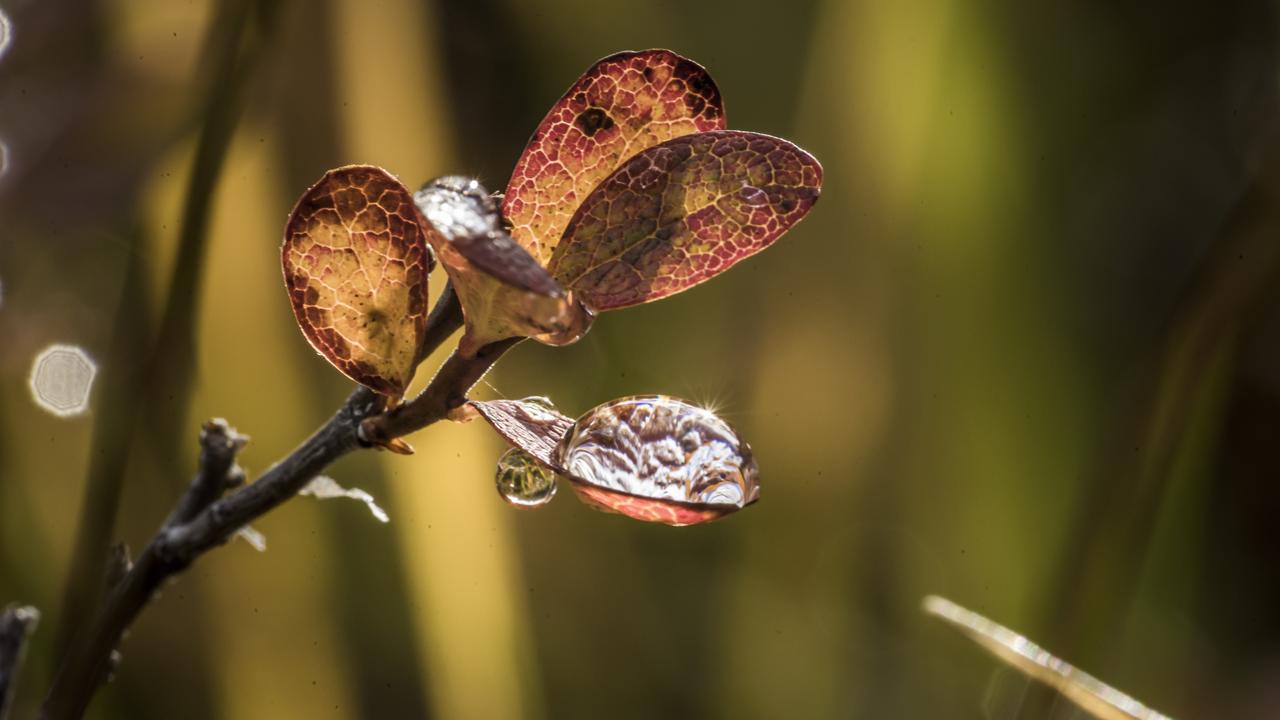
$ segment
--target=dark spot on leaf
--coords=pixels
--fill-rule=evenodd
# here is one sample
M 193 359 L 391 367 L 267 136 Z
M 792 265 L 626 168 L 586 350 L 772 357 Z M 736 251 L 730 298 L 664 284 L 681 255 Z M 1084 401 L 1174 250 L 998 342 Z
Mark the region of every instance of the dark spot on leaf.
M 575 122 L 585 135 L 591 137 L 601 130 L 607 130 L 615 126 L 613 119 L 601 108 L 597 107 L 591 107 L 580 113 L 576 119 Z
M 643 76 L 646 81 L 652 81 L 654 73 L 652 67 L 645 67 L 643 70 Z

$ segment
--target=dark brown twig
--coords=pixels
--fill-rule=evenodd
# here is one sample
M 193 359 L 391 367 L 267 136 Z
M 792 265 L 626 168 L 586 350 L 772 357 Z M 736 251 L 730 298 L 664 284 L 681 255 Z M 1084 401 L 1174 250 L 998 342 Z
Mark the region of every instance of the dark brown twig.
M 34 607 L 14 605 L 10 604 L 0 616 L 0 720 L 6 718 L 14 693 L 17 677 L 20 670 L 27 639 L 34 630 L 39 620 L 40 614 Z
M 237 478 L 234 456 L 243 445 L 243 439 L 222 421 L 207 422 L 201 435 L 201 463 L 197 475 L 169 517 L 124 577 L 110 590 L 103 607 L 80 642 L 75 643 L 59 670 L 41 712 L 44 718 L 81 718 L 108 667 L 112 653 L 123 635 L 165 581 L 188 567 L 203 553 L 223 543 L 239 529 L 288 500 L 331 463 L 351 451 L 370 444 L 360 430 L 365 423 L 376 430 L 378 439 L 390 440 L 446 418 L 450 410 L 462 404 L 469 389 L 517 339 L 513 338 L 483 348 L 471 359 L 452 354 L 420 396 L 387 415 L 378 415 L 384 406 L 380 397 L 364 387 L 354 391 L 335 415 L 302 444 L 253 483 L 221 496 Z M 461 313 L 455 310 L 456 299 L 448 289 L 430 315 L 423 356 L 428 355 L 461 326 Z
M 252 32 L 255 5 L 274 5 L 264 0 L 239 0 L 225 5 L 208 38 L 208 84 L 201 114 L 203 118 L 183 208 L 179 242 L 163 318 L 154 341 L 131 327 L 137 324 L 147 272 L 132 259 L 116 323 L 123 335 L 109 360 L 117 379 L 104 398 L 102 417 L 111 418 L 95 426 L 94 452 L 63 601 L 55 632 L 55 646 L 63 653 L 74 641 L 73 632 L 87 620 L 98 597 L 95 592 L 113 528 L 131 443 L 141 420 L 150 419 L 156 446 L 165 455 L 177 452 L 170 433 L 175 418 L 185 418 L 189 379 L 195 353 L 193 318 L 198 315 L 203 259 L 207 251 L 212 201 L 254 68 L 269 42 L 264 32 Z M 137 407 L 152 408 L 149 419 L 138 414 Z M 176 458 L 168 457 L 166 461 L 176 467 Z
M 468 357 L 456 351 L 447 359 L 423 393 L 413 400 L 387 413 L 369 418 L 362 423 L 359 430 L 361 440 L 376 445 L 384 445 L 389 441 L 446 418 L 451 411 L 465 403 L 467 391 L 488 371 L 501 355 L 524 338 L 508 338 L 480 348 L 473 357 Z
M 236 454 L 247 444 L 249 438 L 239 434 L 222 419 L 218 418 L 206 422 L 202 428 L 200 438 L 201 451 L 198 470 L 188 489 L 165 524 L 167 528 L 176 527 L 189 522 L 230 488 L 243 483 L 245 474 L 235 463 Z

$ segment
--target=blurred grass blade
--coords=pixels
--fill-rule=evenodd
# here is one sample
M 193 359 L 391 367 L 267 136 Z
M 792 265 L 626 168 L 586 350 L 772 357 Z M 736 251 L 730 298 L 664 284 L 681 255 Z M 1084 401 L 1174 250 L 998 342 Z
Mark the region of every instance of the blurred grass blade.
M 1002 660 L 1032 678 L 1052 687 L 1081 708 L 1100 720 L 1171 720 L 1169 717 L 1147 707 L 1137 700 L 1053 655 L 1024 636 L 939 596 L 931 596 L 924 598 L 923 608 L 926 613 L 942 619 L 958 629 Z

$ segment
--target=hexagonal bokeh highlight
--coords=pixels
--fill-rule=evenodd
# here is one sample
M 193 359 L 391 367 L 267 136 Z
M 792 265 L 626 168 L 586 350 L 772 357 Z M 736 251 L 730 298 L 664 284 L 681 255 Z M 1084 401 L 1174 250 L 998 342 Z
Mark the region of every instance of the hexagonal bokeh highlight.
M 97 371 L 96 366 L 83 350 L 75 346 L 54 344 L 48 347 L 37 356 L 33 365 L 29 382 L 34 401 L 42 408 L 58 417 L 70 417 L 83 414 L 88 410 L 91 387 Z

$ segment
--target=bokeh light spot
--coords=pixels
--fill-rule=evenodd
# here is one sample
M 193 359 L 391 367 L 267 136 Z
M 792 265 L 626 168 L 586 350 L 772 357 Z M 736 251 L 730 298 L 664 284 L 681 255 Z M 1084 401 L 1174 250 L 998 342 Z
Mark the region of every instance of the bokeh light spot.
M 39 406 L 58 417 L 69 417 L 82 414 L 88 409 L 91 387 L 97 371 L 96 366 L 82 349 L 72 346 L 54 344 L 42 351 L 36 358 L 31 371 L 30 385 L 34 399 Z
M 11 43 L 12 35 L 12 24 L 6 13 L 0 8 L 0 58 L 2 58 L 8 50 Z

